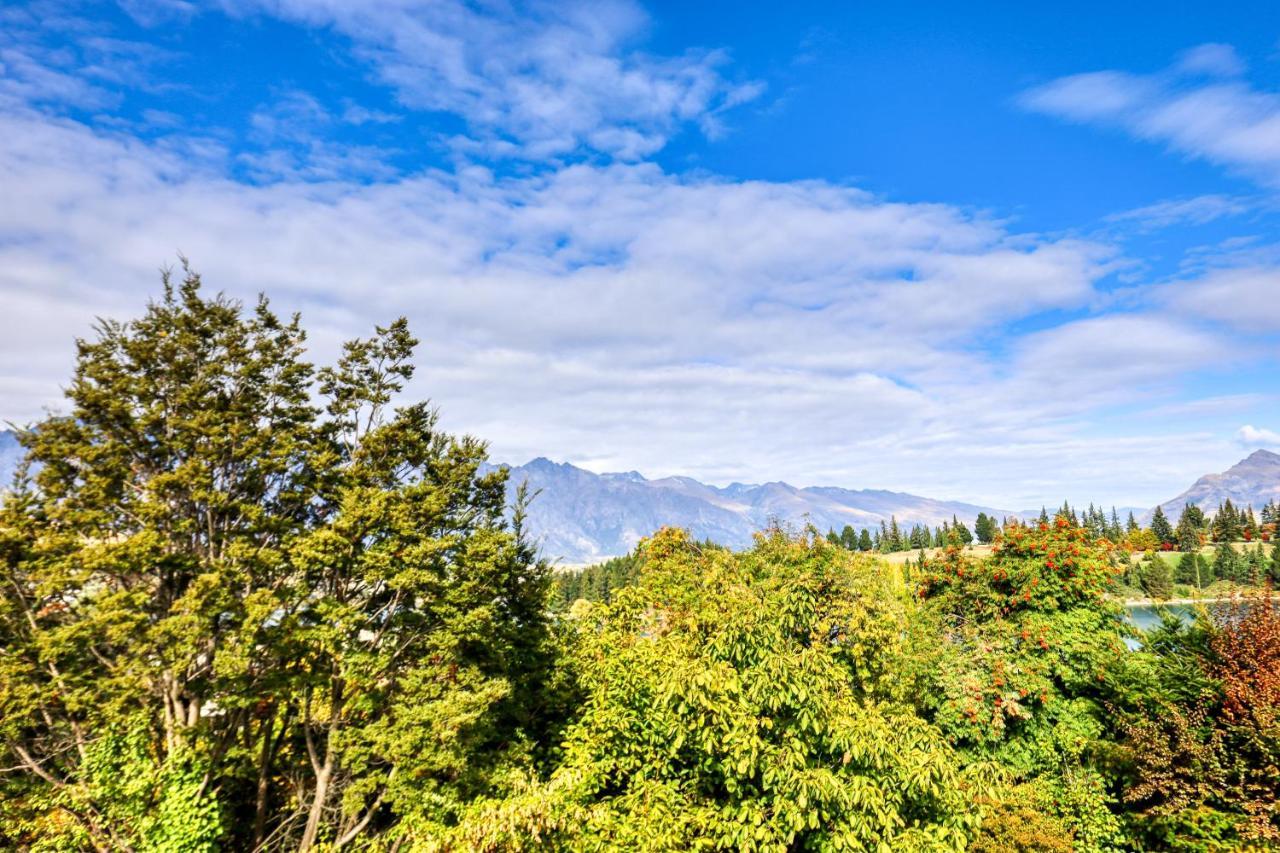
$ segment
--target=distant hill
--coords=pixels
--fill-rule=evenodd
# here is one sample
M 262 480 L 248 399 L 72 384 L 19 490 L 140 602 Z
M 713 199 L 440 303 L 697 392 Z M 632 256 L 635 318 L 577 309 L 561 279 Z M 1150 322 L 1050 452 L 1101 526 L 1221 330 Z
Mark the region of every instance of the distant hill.
M 1240 508 L 1251 505 L 1257 510 L 1273 499 L 1280 501 L 1280 454 L 1265 450 L 1258 450 L 1222 473 L 1205 475 L 1179 496 L 1160 504 L 1163 513 L 1176 523 L 1186 504 L 1192 503 L 1211 515 L 1227 498 Z M 1145 516 L 1150 518 L 1154 509 Z
M 529 533 L 540 542 L 545 557 L 573 565 L 627 553 L 638 540 L 664 525 L 685 527 L 694 535 L 734 547 L 748 546 L 752 535 L 774 519 L 797 525 L 810 521 L 822 531 L 852 525 L 855 529 L 876 528 L 893 516 L 907 528 L 920 522 L 935 527 L 955 516 L 971 526 L 980 511 L 1002 518 L 1016 513 L 959 502 L 941 501 L 898 492 L 820 487 L 800 488 L 781 482 L 713 487 L 683 476 L 649 480 L 636 472 L 597 474 L 566 464 L 539 458 L 521 466 L 510 467 L 509 489 L 513 497 L 517 485 L 527 482 L 532 491 L 540 491 L 529 510 Z

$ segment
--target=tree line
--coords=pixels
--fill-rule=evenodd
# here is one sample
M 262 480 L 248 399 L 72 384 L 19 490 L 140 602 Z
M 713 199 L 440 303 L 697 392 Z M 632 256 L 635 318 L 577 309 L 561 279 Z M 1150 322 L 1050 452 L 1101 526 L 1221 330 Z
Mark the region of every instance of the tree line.
M 1187 502 L 1175 527 L 1158 505 L 1148 526 L 1140 525 L 1131 510 L 1123 524 L 1114 506 L 1109 513 L 1092 504 L 1080 513 L 1066 501 L 1052 515 L 1042 507 L 1037 523 L 1049 523 L 1050 519 L 1065 518 L 1072 526 L 1082 528 L 1092 541 L 1106 540 L 1134 551 L 1163 550 L 1193 551 L 1212 543 L 1269 543 L 1276 539 L 1277 527 L 1280 523 L 1280 506 L 1271 500 L 1262 508 L 1260 520 L 1250 505 L 1241 511 L 1227 498 L 1211 516 L 1194 504 Z M 888 553 L 973 544 L 990 544 L 1010 527 L 1027 523 L 1018 517 L 1005 517 L 1002 521 L 980 510 L 971 529 L 953 513 L 953 519 L 934 528 L 915 522 L 908 531 L 894 516 L 877 527 L 856 529 L 846 524 L 839 533 L 832 528 L 826 534 L 827 540 L 850 551 Z

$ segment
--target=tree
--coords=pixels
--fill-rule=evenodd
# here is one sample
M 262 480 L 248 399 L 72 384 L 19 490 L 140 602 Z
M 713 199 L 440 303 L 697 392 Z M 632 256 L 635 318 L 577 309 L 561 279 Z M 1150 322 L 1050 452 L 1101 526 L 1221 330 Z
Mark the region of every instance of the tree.
M 1193 528 L 1203 530 L 1207 525 L 1207 520 L 1205 514 L 1199 506 L 1188 502 L 1184 505 L 1184 509 L 1180 519 L 1180 523 L 1184 521 Z
M 769 530 L 748 553 L 702 552 L 680 531 L 665 529 L 641 547 L 648 563 L 639 587 L 625 592 L 613 606 L 586 609 L 573 620 L 586 700 L 583 713 L 566 734 L 566 761 L 545 781 L 530 778 L 524 793 L 478 810 L 453 833 L 459 849 L 682 849 L 698 846 L 739 850 L 870 848 L 962 850 L 974 822 L 965 817 L 969 787 L 958 773 L 955 754 L 934 728 L 914 712 L 903 679 L 908 613 L 884 572 L 818 539 Z
M 964 523 L 959 520 L 953 513 L 952 528 L 952 535 L 959 544 L 964 545 L 971 544 L 974 538 L 972 533 Z
M 1139 567 L 1139 578 L 1142 588 L 1153 600 L 1166 600 L 1172 597 L 1174 576 L 1169 564 L 1159 553 L 1149 552 L 1142 560 Z
M 1157 506 L 1154 511 L 1150 527 L 1161 546 L 1172 545 L 1175 540 L 1174 531 L 1163 511 L 1161 507 Z
M 1126 534 L 1131 534 L 1137 532 L 1140 528 L 1138 523 L 1132 511 L 1129 511 L 1127 519 L 1125 529 Z
M 925 615 L 940 641 L 914 661 L 926 683 L 917 692 L 928 715 L 974 763 L 991 762 L 1000 767 L 1005 786 L 993 793 L 992 810 L 999 812 L 1032 794 L 1043 814 L 1062 821 L 1076 837 L 1077 849 L 1107 849 L 1117 843 L 1120 829 L 1106 805 L 1104 769 L 1092 761 L 1087 739 L 1101 734 L 1108 718 L 1109 683 L 1122 673 L 1127 653 L 1120 634 L 1118 607 L 1104 595 L 1113 586 L 1115 571 L 1107 545 L 1090 542 L 1087 532 L 1062 515 L 1052 525 L 1010 528 L 989 558 L 954 550 L 924 563 L 916 577 Z
M 550 654 L 545 612 L 547 568 L 504 520 L 505 472 L 480 473 L 485 448 L 477 439 L 448 437 L 427 405 L 389 406 L 410 373 L 414 341 L 402 320 L 347 345 L 338 366 L 317 372 L 305 361 L 300 320 L 280 321 L 263 299 L 248 313 L 236 301 L 202 295 L 199 277 L 185 267 L 180 283 L 165 275 L 162 297 L 134 322 L 101 321 L 95 339 L 79 341 L 67 415 L 54 415 L 22 434 L 32 474 L 0 518 L 0 565 L 5 590 L 0 612 L 0 754 L 21 776 L 0 776 L 0 839 L 24 847 L 9 831 L 39 825 L 46 844 L 60 848 L 252 849 L 274 833 L 276 843 L 306 848 L 322 840 L 339 846 L 407 820 L 419 826 L 452 819 L 470 799 L 557 734 L 539 717 Z
M 1222 542 L 1216 547 L 1213 564 L 1214 574 L 1219 578 L 1235 582 L 1243 581 L 1243 561 L 1229 542 Z
M 846 524 L 843 528 L 840 537 L 840 544 L 848 550 L 852 551 L 857 550 L 858 544 L 857 534 L 851 525 Z
M 1241 516 L 1228 498 L 1219 508 L 1213 519 L 1212 526 L 1213 537 L 1215 542 L 1235 542 L 1243 537 L 1243 528 Z
M 862 528 L 859 534 L 858 543 L 858 550 L 864 552 L 869 552 L 874 550 L 874 544 L 867 528 Z
M 1176 527 L 1175 536 L 1179 550 L 1186 552 L 1199 550 L 1202 544 L 1202 533 L 1204 526 L 1204 515 L 1195 505 L 1187 503 Z
M 994 519 L 986 515 L 985 512 L 980 512 L 977 517 L 974 528 L 974 533 L 978 541 L 983 544 L 989 544 L 994 541 L 999 531 L 997 524 Z
M 1250 504 L 1245 512 L 1240 516 L 1242 537 L 1249 542 L 1257 541 L 1259 537 L 1259 529 L 1255 515 L 1252 507 Z
M 1198 589 L 1203 588 L 1207 580 L 1211 580 L 1212 576 L 1207 572 L 1207 561 L 1199 555 L 1198 551 L 1191 551 L 1183 554 L 1179 559 L 1175 575 L 1176 582 L 1193 586 Z

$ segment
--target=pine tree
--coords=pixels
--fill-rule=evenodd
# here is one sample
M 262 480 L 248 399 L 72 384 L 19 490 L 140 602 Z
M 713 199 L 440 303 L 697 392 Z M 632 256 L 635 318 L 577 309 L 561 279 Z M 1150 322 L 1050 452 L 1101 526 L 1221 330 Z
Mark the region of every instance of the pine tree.
M 1216 542 L 1234 542 L 1242 538 L 1242 524 L 1240 514 L 1228 498 L 1219 508 L 1213 519 L 1212 526 L 1213 537 Z
M 1199 550 L 1202 540 L 1201 536 L 1204 518 L 1199 508 L 1191 504 L 1186 504 L 1179 520 L 1175 533 L 1175 537 L 1179 550 L 1186 552 Z
M 985 512 L 980 512 L 977 517 L 974 528 L 974 533 L 978 541 L 983 544 L 990 544 L 995 538 L 998 532 L 997 525 L 995 519 L 986 515 Z
M 1204 586 L 1205 565 L 1206 561 L 1195 551 L 1182 554 L 1177 565 L 1176 578 L 1178 583 L 1186 584 L 1200 589 Z
M 1266 580 L 1269 560 L 1262 546 L 1258 546 L 1246 549 L 1242 579 L 1246 583 L 1255 586 L 1261 585 Z
M 1125 533 L 1130 534 L 1137 532 L 1140 528 L 1140 527 L 1132 511 L 1129 511 L 1127 521 L 1125 527 Z
M 1222 542 L 1217 547 L 1214 558 L 1213 567 L 1215 575 L 1219 578 L 1239 583 L 1242 579 L 1242 569 L 1240 557 L 1229 542 Z
M 1154 511 L 1150 528 L 1153 534 L 1161 546 L 1172 545 L 1175 540 L 1173 529 L 1163 511 L 1162 507 L 1157 506 Z
M 1173 574 L 1167 561 L 1157 553 L 1148 553 L 1141 562 L 1139 568 L 1139 577 L 1142 587 L 1152 599 L 1165 600 L 1173 596 Z
M 1124 533 L 1116 508 L 1112 507 L 1110 522 L 1108 526 L 1107 538 L 1114 543 L 1118 543 L 1123 539 Z
M 51 416 L 21 436 L 34 467 L 23 496 L 3 502 L 0 524 L 0 745 L 7 768 L 20 755 L 52 790 L 22 792 L 88 811 L 76 843 L 49 849 L 263 849 L 278 829 L 281 845 L 300 850 L 346 834 L 362 848 L 361 832 L 390 816 L 370 811 L 401 797 L 407 783 L 433 792 L 416 819 L 438 823 L 528 754 L 527 744 L 555 738 L 536 709 L 546 704 L 548 568 L 504 519 L 506 471 L 484 472 L 484 443 L 443 433 L 429 405 L 389 405 L 411 376 L 414 341 L 403 319 L 345 346 L 336 366 L 317 371 L 306 361 L 301 321 L 278 318 L 263 298 L 250 310 L 223 296 L 205 297 L 198 276 L 184 266 L 180 283 L 165 274 L 162 295 L 134 322 L 99 321 L 93 338 L 77 342 L 75 371 L 67 389 L 68 414 Z M 183 845 L 132 836 L 158 796 L 181 796 Z M 16 835 L 0 824 L 0 839 L 31 838 L 69 822 L 60 814 Z M 13 814 L 9 771 L 0 780 L 0 810 Z
M 1252 506 L 1249 505 L 1246 512 L 1241 516 L 1241 531 L 1244 539 L 1251 542 L 1256 541 L 1259 537 L 1259 530 L 1257 521 Z
M 840 534 L 839 539 L 841 545 L 848 550 L 852 551 L 857 550 L 858 544 L 857 534 L 851 525 L 846 524 L 843 528 Z
M 862 528 L 859 535 L 858 542 L 858 550 L 865 552 L 869 552 L 873 550 L 875 546 L 867 528 Z

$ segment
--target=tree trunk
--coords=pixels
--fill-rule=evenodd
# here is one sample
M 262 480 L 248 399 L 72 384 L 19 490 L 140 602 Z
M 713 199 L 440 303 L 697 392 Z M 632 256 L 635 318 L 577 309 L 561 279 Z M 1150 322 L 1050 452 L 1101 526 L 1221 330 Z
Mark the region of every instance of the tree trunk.
M 299 846 L 299 853 L 305 853 L 314 846 L 321 822 L 330 779 L 331 769 L 328 764 L 317 774 L 315 790 L 305 830 Z

